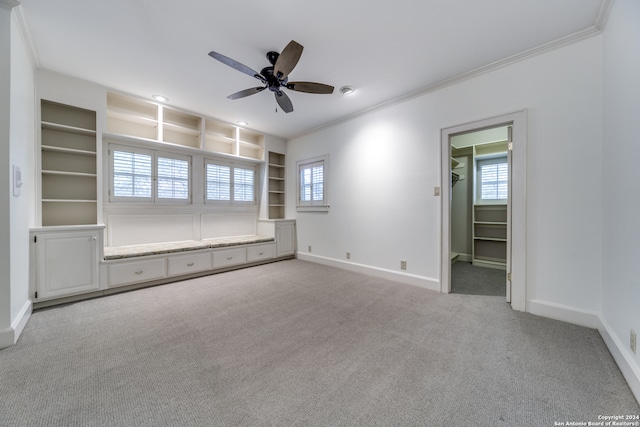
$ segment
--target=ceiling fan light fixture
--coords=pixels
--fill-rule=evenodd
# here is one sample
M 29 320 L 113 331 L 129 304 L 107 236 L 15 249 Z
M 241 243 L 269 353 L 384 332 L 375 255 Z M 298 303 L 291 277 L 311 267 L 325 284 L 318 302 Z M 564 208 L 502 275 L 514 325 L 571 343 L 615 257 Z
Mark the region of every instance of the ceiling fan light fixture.
M 157 95 L 152 95 L 152 98 L 157 101 L 160 102 L 168 102 L 169 100 L 170 99 L 162 95 L 159 95 L 155 94 Z
M 352 87 L 350 86 L 344 86 L 340 88 L 340 92 L 344 95 L 349 95 L 354 93 L 355 91 L 356 90 Z
M 247 126 L 248 124 L 248 122 L 241 120 L 240 120 L 236 122 L 237 125 L 242 126 Z

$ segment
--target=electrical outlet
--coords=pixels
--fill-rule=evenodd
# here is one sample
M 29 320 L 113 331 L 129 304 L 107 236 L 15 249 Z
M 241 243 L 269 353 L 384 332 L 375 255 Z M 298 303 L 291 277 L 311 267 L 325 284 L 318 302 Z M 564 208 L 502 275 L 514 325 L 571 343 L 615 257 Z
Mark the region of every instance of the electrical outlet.
M 407 268 L 407 264 L 406 260 L 401 260 L 400 264 L 400 268 L 403 270 L 406 270 Z
M 351 254 L 348 250 L 346 253 L 346 259 L 349 260 L 351 259 Z
M 312 252 L 312 246 L 310 245 L 308 245 L 308 252 Z
M 636 352 L 636 343 L 637 339 L 636 332 L 633 330 L 631 330 L 630 335 L 630 347 L 633 353 L 635 354 Z

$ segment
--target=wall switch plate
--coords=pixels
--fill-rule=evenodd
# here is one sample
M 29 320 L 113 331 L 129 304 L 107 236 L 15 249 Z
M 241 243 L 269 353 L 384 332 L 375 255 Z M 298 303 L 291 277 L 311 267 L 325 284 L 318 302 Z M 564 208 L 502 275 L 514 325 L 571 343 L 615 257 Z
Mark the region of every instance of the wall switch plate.
M 434 196 L 440 196 L 440 187 L 434 187 Z
M 406 260 L 401 260 L 400 264 L 400 268 L 403 270 L 406 270 L 407 266 L 407 264 Z
M 633 330 L 631 330 L 630 335 L 630 347 L 633 353 L 636 354 L 636 346 L 637 336 L 635 331 Z

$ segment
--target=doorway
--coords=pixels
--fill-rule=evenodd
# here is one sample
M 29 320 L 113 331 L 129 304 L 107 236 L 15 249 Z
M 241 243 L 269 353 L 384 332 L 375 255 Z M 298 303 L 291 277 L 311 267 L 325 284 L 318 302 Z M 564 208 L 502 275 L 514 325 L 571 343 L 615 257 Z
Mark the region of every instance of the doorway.
M 511 125 L 502 125 L 494 128 L 475 130 L 450 136 L 451 164 L 451 197 L 450 212 L 451 234 L 450 242 L 451 252 L 451 293 L 506 297 L 508 302 L 507 290 L 509 285 L 506 277 L 509 244 L 507 231 L 508 225 L 509 185 Z
M 526 305 L 526 110 L 443 129 L 441 133 L 442 203 L 441 291 L 447 293 L 452 291 L 451 275 L 452 237 L 452 193 L 454 173 L 458 175 L 452 162 L 452 138 L 462 135 L 471 135 L 478 132 L 501 129 L 509 129 L 506 141 L 513 149 L 507 150 L 509 182 L 506 208 L 506 216 L 503 221 L 498 221 L 506 234 L 502 244 L 504 248 L 500 256 L 496 256 L 496 245 L 481 243 L 485 262 L 491 262 L 503 256 L 505 283 L 505 297 L 515 310 L 525 311 Z M 488 207 L 481 214 L 495 219 L 495 215 L 505 215 L 487 203 Z M 495 227 L 486 227 L 481 233 L 496 232 Z M 473 166 L 473 173 L 477 173 L 477 165 L 475 161 L 467 166 Z M 469 173 L 465 173 L 465 179 L 472 179 Z M 473 248 L 469 255 L 473 258 L 474 252 Z M 477 221 L 484 224 L 492 221 Z M 473 228 L 472 222 L 468 227 Z M 474 188 L 474 194 L 478 191 Z M 483 241 L 489 241 L 489 237 Z M 472 216 L 476 213 L 471 211 Z

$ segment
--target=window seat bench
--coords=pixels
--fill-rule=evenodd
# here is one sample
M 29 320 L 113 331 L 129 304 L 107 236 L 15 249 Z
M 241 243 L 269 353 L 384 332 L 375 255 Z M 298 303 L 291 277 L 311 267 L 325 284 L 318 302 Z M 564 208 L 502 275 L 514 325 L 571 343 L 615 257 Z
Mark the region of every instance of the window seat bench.
M 133 245 L 104 247 L 104 260 L 113 260 L 146 256 L 151 255 L 157 255 L 199 250 L 220 248 L 252 244 L 273 242 L 276 240 L 272 237 L 257 235 L 246 235 L 242 236 L 234 236 L 208 239 L 157 243 Z

